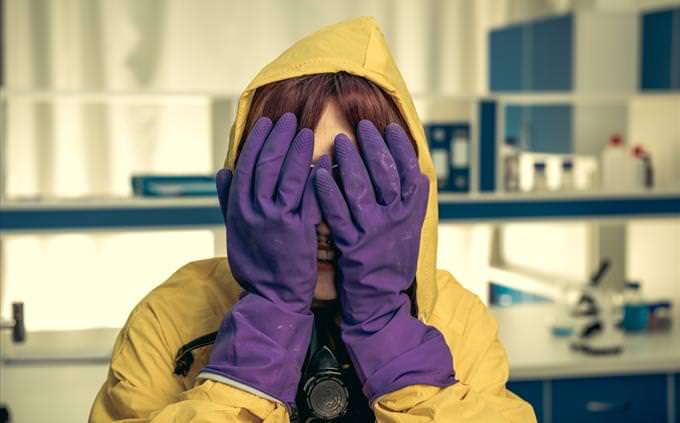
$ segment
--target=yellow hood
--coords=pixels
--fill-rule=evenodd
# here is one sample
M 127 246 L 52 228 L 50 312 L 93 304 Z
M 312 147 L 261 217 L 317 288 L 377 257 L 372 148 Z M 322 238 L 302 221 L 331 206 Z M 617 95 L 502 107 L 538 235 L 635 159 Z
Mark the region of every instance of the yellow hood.
M 326 27 L 300 40 L 259 72 L 240 97 L 236 117 L 230 135 L 230 141 L 225 166 L 233 170 L 238 147 L 250 108 L 250 103 L 257 88 L 273 82 L 313 74 L 344 71 L 367 79 L 377 84 L 393 97 L 418 146 L 420 170 L 430 179 L 430 194 L 422 232 L 417 271 L 417 299 L 423 320 L 428 318 L 424 313 L 430 310 L 437 295 L 437 285 L 435 281 L 436 269 L 437 226 L 438 222 L 436 178 L 423 129 L 404 81 L 392 57 L 383 34 L 374 18 L 361 17 Z

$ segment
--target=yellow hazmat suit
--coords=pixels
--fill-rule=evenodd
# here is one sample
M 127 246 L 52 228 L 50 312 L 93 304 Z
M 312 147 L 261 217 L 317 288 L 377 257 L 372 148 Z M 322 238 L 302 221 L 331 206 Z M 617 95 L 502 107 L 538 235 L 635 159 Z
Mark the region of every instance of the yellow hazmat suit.
M 289 422 L 288 413 L 283 405 L 241 390 L 210 380 L 196 379 L 197 373 L 209 359 L 212 343 L 192 351 L 193 363 L 186 377 L 174 374 L 176 354 L 182 346 L 218 329 L 225 313 L 238 301 L 240 288 L 229 271 L 227 260 L 222 257 L 187 264 L 149 294 L 133 311 L 115 343 L 108 377 L 98 394 L 91 410 L 90 421 L 97 423 L 108 422 Z M 444 388 L 421 385 L 409 386 L 383 396 L 375 404 L 374 411 L 378 422 L 535 422 L 536 418 L 530 405 L 505 388 L 509 372 L 506 353 L 497 338 L 497 324 L 486 308 L 476 296 L 461 286 L 449 273 L 435 268 L 438 222 L 436 189 L 431 189 L 423 227 L 417 268 L 419 319 L 435 327 L 443 334 L 452 354 L 457 384 Z M 420 170 L 429 177 L 431 186 L 436 186 L 435 175 L 423 130 L 404 82 L 392 58 L 380 29 L 373 18 L 358 18 L 324 28 L 301 40 L 262 70 L 246 89 L 240 98 L 225 166 L 232 169 L 253 94 L 258 87 L 272 82 L 309 74 L 344 71 L 369 79 L 380 86 L 394 98 L 418 146 Z

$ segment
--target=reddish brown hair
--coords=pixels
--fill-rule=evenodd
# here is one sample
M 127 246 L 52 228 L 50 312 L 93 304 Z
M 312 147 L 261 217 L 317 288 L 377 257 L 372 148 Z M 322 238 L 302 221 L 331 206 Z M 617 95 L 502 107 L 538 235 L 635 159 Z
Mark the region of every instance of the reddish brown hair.
M 393 98 L 377 85 L 367 79 L 344 72 L 322 73 L 288 79 L 271 83 L 256 89 L 246 121 L 245 129 L 239 144 L 239 151 L 245 138 L 260 117 L 265 116 L 276 122 L 285 112 L 292 112 L 296 114 L 300 128 L 316 129 L 326 103 L 330 100 L 335 101 L 340 111 L 347 120 L 351 128 L 355 128 L 361 119 L 371 120 L 382 134 L 389 123 L 396 123 L 403 127 L 410 136 L 410 131 Z
M 253 98 L 238 148 L 237 156 L 255 122 L 261 117 L 265 116 L 276 122 L 285 112 L 293 112 L 297 116 L 299 128 L 316 129 L 327 101 L 331 100 L 335 101 L 340 111 L 347 120 L 351 128 L 356 128 L 360 120 L 365 119 L 371 120 L 382 134 L 389 123 L 396 123 L 406 130 L 417 154 L 418 150 L 408 126 L 391 96 L 374 83 L 364 78 L 344 72 L 336 73 L 322 73 L 288 79 L 267 84 L 257 89 Z M 411 300 L 411 314 L 417 318 L 418 310 L 416 295 L 417 284 L 415 280 L 406 292 Z

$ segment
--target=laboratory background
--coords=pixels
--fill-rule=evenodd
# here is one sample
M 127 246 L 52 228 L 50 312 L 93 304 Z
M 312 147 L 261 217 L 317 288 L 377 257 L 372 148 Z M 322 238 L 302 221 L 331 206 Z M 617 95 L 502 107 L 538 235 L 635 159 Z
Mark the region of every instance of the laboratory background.
M 680 422 L 680 1 L 644 0 L 249 0 L 5 0 L 0 2 L 0 318 L 0 404 L 15 422 L 85 422 L 95 394 L 105 379 L 114 340 L 135 304 L 186 262 L 225 254 L 224 227 L 215 195 L 214 172 L 222 166 L 238 95 L 262 67 L 303 36 L 331 23 L 358 16 L 374 16 L 381 26 L 424 124 L 438 180 L 440 221 L 437 263 L 486 302 L 497 320 L 510 365 L 510 389 L 532 404 L 540 422 Z

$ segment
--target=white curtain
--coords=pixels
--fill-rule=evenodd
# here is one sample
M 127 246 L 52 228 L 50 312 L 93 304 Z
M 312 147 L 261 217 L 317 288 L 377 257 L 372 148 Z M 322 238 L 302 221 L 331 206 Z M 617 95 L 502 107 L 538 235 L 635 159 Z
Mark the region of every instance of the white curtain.
M 238 94 L 260 68 L 301 37 L 325 25 L 356 16 L 373 15 L 379 20 L 412 93 L 478 93 L 486 91 L 486 31 L 514 14 L 544 9 L 552 2 L 523 1 L 524 7 L 510 9 L 508 1 L 434 0 L 352 0 L 321 2 L 314 0 L 42 0 L 6 0 L 6 22 L 7 87 L 11 94 L 8 110 L 7 173 L 6 196 L 11 197 L 38 196 L 86 196 L 129 195 L 129 176 L 135 172 L 208 173 L 220 162 L 222 152 L 211 147 L 211 118 L 231 119 L 231 115 L 212 117 L 207 96 L 133 95 L 140 92 L 165 93 Z M 129 93 L 109 98 L 96 94 L 110 91 Z M 53 91 L 69 93 L 55 98 L 34 93 L 48 94 Z
M 55 99 L 24 95 L 10 98 L 8 114 L 7 196 L 44 196 L 129 195 L 129 175 L 136 172 L 209 173 L 221 160 L 222 151 L 211 147 L 210 125 L 215 118 L 230 120 L 231 116 L 211 116 L 208 98 L 185 96 L 118 96 L 116 101 L 102 97 L 76 95 L 83 92 L 225 93 L 237 95 L 260 69 L 299 38 L 327 24 L 364 14 L 377 17 L 411 91 L 416 94 L 441 93 L 477 94 L 486 92 L 487 67 L 486 40 L 489 27 L 546 14 L 563 12 L 570 9 L 653 7 L 678 1 L 642 0 L 351 0 L 336 1 L 285 0 L 5 0 L 7 88 L 14 91 L 69 91 L 73 94 Z

